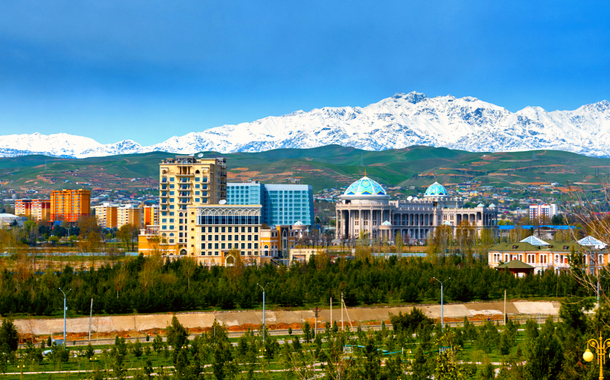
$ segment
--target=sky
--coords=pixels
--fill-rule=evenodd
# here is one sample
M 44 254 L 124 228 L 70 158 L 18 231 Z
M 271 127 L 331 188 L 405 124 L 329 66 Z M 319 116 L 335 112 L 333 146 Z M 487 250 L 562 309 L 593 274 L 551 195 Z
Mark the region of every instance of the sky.
M 610 98 L 610 3 L 599 1 L 541 1 L 387 0 L 363 2 L 326 0 L 294 1 L 239 0 L 127 1 L 36 1 L 23 0 L 0 2 L 0 135 L 38 132 L 43 134 L 66 133 L 90 137 L 101 143 L 112 143 L 129 138 L 147 146 L 177 136 L 227 124 L 233 124 L 327 106 L 365 106 L 397 93 L 418 91 L 430 96 L 473 96 L 515 112 L 527 106 L 539 106 L 549 110 L 566 110 Z

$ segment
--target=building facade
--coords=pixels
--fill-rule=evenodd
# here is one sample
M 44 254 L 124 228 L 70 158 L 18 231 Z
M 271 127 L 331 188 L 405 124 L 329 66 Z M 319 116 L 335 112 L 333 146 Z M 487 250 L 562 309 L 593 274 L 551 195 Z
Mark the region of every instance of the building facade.
M 50 222 L 63 221 L 73 223 L 84 217 L 90 216 L 90 205 L 91 191 L 86 189 L 80 189 L 76 190 L 55 190 L 51 192 L 50 209 Z
M 427 189 L 423 199 L 409 197 L 406 201 L 391 201 L 383 187 L 373 180 L 365 176 L 349 186 L 336 205 L 336 239 L 345 240 L 357 239 L 364 236 L 375 239 L 385 238 L 392 242 L 399 233 L 404 241 L 424 241 L 439 225 L 446 225 L 454 228 L 467 225 L 479 231 L 485 228 L 496 230 L 497 226 L 497 211 L 494 205 L 487 207 L 481 204 L 474 208 L 464 208 L 462 199 L 448 196 L 446 189 L 438 183 L 434 183 Z
M 188 247 L 181 250 L 180 255 L 196 256 L 205 265 L 235 265 L 239 259 L 246 264 L 259 263 L 260 249 L 261 209 L 260 205 L 243 206 L 239 205 L 200 205 L 188 207 L 190 237 Z
M 311 226 L 314 222 L 313 193 L 312 186 L 308 185 L 276 184 L 261 184 L 257 182 L 250 182 L 248 183 L 231 183 L 227 184 L 227 204 L 239 205 L 258 204 L 262 205 L 262 222 L 270 226 L 283 225 L 293 225 L 299 222 L 307 226 Z
M 117 228 L 120 228 L 125 225 L 129 224 L 139 229 L 142 225 L 142 209 L 134 205 L 125 205 L 117 208 Z
M 545 219 L 550 221 L 553 216 L 557 215 L 558 209 L 556 204 L 534 204 L 529 206 L 529 216 L 530 220 L 541 220 Z
M 159 206 L 157 205 L 144 205 L 143 208 L 143 225 L 145 226 L 158 225 L 159 223 Z
M 30 213 L 31 218 L 37 221 L 46 221 L 50 219 L 51 202 L 50 200 L 40 199 L 33 199 L 31 205 L 31 215 Z
M 189 238 L 187 207 L 192 206 L 200 206 L 214 204 L 226 200 L 226 163 L 224 158 L 205 158 L 202 153 L 187 156 L 176 156 L 175 158 L 163 160 L 160 164 L 159 221 L 159 231 L 162 235 L 161 242 L 162 249 L 177 255 L 188 250 Z
M 94 212 L 99 226 L 103 228 L 118 228 L 117 214 L 118 206 L 107 203 L 103 203 L 103 204 L 93 207 Z
M 15 200 L 15 215 L 29 217 L 31 214 L 31 208 L 32 200 L 30 199 L 19 199 Z

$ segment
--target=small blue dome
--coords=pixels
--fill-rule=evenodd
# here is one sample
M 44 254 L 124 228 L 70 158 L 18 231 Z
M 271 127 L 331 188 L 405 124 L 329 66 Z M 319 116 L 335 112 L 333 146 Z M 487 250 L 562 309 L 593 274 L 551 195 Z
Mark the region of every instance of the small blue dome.
M 348 196 L 359 196 L 363 195 L 367 196 L 374 195 L 379 195 L 383 196 L 387 195 L 386 192 L 380 184 L 373 180 L 365 176 L 360 179 L 352 183 L 347 189 L 344 194 Z
M 437 182 L 435 182 L 427 188 L 426 192 L 425 192 L 424 196 L 446 196 L 448 195 L 447 191 L 444 186 Z
M 386 222 L 385 220 L 382 224 L 382 226 L 390 226 L 392 225 L 391 222 L 390 222 L 386 220 Z

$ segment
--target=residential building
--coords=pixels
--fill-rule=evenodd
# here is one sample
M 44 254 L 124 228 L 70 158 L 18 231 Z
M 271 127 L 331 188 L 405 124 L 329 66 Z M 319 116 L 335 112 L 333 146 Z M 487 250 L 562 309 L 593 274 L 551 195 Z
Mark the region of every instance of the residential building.
M 131 205 L 125 205 L 117 209 L 117 228 L 120 228 L 125 225 L 129 224 L 134 226 L 140 228 L 142 224 L 142 209 L 134 205 L 130 204 Z
M 542 221 L 546 219 L 548 221 L 559 212 L 556 204 L 533 204 L 529 206 L 529 217 L 531 221 L 538 220 Z
M 39 199 L 33 199 L 31 205 L 30 214 L 31 218 L 37 221 L 44 221 L 49 220 L 50 214 L 51 204 L 51 200 Z
M 31 208 L 32 200 L 30 199 L 19 199 L 15 200 L 15 214 L 19 216 L 23 216 L 28 217 L 31 215 Z
M 227 183 L 227 204 L 239 205 L 258 204 L 262 205 L 262 222 L 270 226 L 283 225 L 293 225 L 298 222 L 310 227 L 314 222 L 313 193 L 312 186 L 308 185 L 276 184 L 261 184 L 257 182 L 250 182 L 248 183 Z
M 155 204 L 156 205 L 144 205 L 143 208 L 143 222 L 144 226 L 158 225 L 159 221 L 158 219 L 159 213 L 159 206 Z
M 86 189 L 79 189 L 75 190 L 55 190 L 51 192 L 51 201 L 50 222 L 63 221 L 73 223 L 84 217 L 90 216 L 90 203 L 91 191 Z
M 187 207 L 192 206 L 203 206 L 226 201 L 226 163 L 224 158 L 205 158 L 202 152 L 194 155 L 182 156 L 164 160 L 160 164 L 160 180 L 159 231 L 161 235 L 161 248 L 176 255 L 185 254 L 190 247 Z
M 98 221 L 98 225 L 103 228 L 121 228 L 123 225 L 130 224 L 140 228 L 142 224 L 142 209 L 132 204 L 125 205 L 121 205 L 106 203 L 94 207 L 95 216 Z
M 109 203 L 105 203 L 93 207 L 95 215 L 99 226 L 103 228 L 118 228 L 118 224 L 117 215 L 118 205 L 113 205 Z

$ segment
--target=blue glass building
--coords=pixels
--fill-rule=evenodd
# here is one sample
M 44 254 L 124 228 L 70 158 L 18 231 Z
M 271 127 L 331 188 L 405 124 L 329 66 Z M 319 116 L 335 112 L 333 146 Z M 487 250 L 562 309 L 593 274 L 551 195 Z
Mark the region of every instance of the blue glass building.
M 308 185 L 272 184 L 262 184 L 255 182 L 249 183 L 227 183 L 227 204 L 238 205 L 258 204 L 262 205 L 262 212 L 261 214 L 262 222 L 271 226 L 282 225 L 294 225 L 297 221 L 305 225 L 312 225 L 314 222 L 313 193 L 312 186 Z

